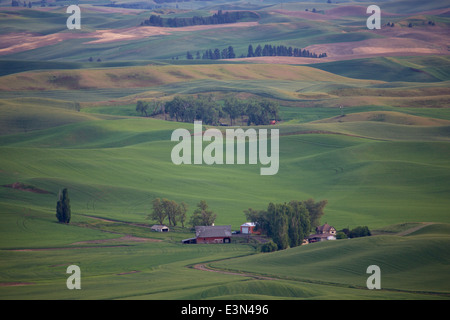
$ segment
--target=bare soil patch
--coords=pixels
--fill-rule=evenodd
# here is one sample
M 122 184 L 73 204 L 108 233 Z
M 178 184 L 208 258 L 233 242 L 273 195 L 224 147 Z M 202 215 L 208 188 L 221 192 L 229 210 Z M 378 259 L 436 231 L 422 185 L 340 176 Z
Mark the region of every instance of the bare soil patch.
M 422 39 L 426 38 L 428 40 L 422 40 L 418 39 L 417 33 L 411 34 L 383 34 L 388 37 L 379 39 L 371 39 L 359 41 L 321 44 L 313 45 L 306 47 L 307 50 L 314 52 L 326 52 L 331 59 L 339 60 L 349 58 L 357 58 L 375 56 L 395 55 L 434 54 L 448 54 L 445 42 L 443 38 L 436 39 L 434 34 L 428 37 L 428 33 L 422 32 L 420 35 Z
M 142 271 L 136 270 L 128 272 L 123 272 L 116 275 L 124 275 L 138 273 Z
M 254 26 L 258 25 L 258 22 L 240 22 L 240 23 L 213 25 L 204 25 L 174 28 L 145 26 L 128 28 L 97 30 L 93 32 L 63 32 L 46 35 L 42 35 L 31 33 L 10 33 L 0 35 L 0 56 L 19 52 L 31 50 L 42 47 L 53 45 L 59 42 L 71 39 L 97 39 L 85 42 L 85 44 L 107 43 L 111 42 L 137 40 L 160 35 L 168 35 L 177 32 L 186 32 L 224 28 L 238 28 Z
M 405 236 L 412 233 L 417 231 L 427 226 L 434 224 L 433 222 L 423 222 L 422 224 L 412 228 L 406 230 L 398 233 L 397 235 L 400 236 Z
M 325 16 L 335 18 L 354 16 L 359 17 L 367 17 L 370 15 L 366 13 L 367 11 L 367 6 L 351 5 L 347 6 L 341 6 L 330 9 L 325 11 Z M 382 16 L 386 17 L 387 16 L 398 16 L 398 14 L 388 12 L 385 10 L 382 11 Z
M 121 29 L 98 30 L 90 35 L 93 37 L 98 38 L 98 40 L 93 40 L 85 43 L 87 44 L 102 43 L 131 40 L 137 40 L 153 36 L 162 35 L 168 35 L 177 32 L 188 32 L 233 27 L 238 28 L 254 26 L 258 25 L 258 22 L 240 22 L 240 23 L 209 25 L 202 25 L 174 28 L 164 27 L 144 26 Z
M 17 286 L 23 286 L 32 285 L 35 283 L 27 282 L 7 282 L 5 283 L 0 283 L 0 287 L 4 287 Z
M 113 7 L 97 6 L 86 4 L 81 4 L 80 7 L 83 12 L 90 12 L 111 13 L 117 13 L 131 15 L 135 15 L 142 12 L 149 11 L 145 9 L 135 9 L 129 8 Z
M 30 50 L 46 46 L 49 46 L 65 40 L 72 39 L 81 38 L 85 37 L 86 33 L 58 33 L 46 35 L 41 35 L 30 33 L 11 33 L 0 35 L 0 43 L 6 43 L 7 46 L 0 49 L 0 55 L 4 55 L 14 53 Z
M 341 18 L 354 16 L 359 17 L 366 17 L 370 16 L 366 12 L 367 8 L 366 6 L 351 5 L 347 6 L 342 6 L 327 10 L 323 13 L 314 12 L 310 11 L 295 11 L 279 9 L 271 11 L 277 13 L 285 15 L 304 19 L 316 21 L 322 21 Z M 391 13 L 383 11 L 382 15 L 386 17 L 387 16 L 398 16 L 398 14 Z
M 25 183 L 16 182 L 12 184 L 3 185 L 3 187 L 10 188 L 23 191 L 36 193 L 41 194 L 51 194 L 53 193 L 46 190 L 40 189 L 31 185 L 23 184 Z

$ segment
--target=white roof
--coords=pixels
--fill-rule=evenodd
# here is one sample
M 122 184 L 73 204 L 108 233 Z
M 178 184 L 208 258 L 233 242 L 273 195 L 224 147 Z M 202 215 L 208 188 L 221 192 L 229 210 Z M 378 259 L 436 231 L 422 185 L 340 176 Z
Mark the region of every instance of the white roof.
M 245 227 L 249 227 L 253 226 L 253 227 L 257 225 L 253 222 L 247 222 L 243 224 L 240 226 Z
M 156 224 L 157 225 L 154 225 L 150 228 L 154 229 L 167 228 L 169 228 L 165 225 L 162 225 Z

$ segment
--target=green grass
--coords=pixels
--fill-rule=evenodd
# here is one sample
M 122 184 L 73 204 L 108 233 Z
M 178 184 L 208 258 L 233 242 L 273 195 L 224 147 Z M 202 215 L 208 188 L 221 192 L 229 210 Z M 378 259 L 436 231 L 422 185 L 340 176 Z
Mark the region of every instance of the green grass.
M 448 231 L 448 225 L 427 226 L 420 235 L 412 235 L 407 237 L 387 236 L 381 236 L 332 241 L 317 243 L 273 253 L 252 256 L 213 263 L 212 266 L 240 272 L 248 272 L 306 283 L 327 284 L 349 288 L 359 288 L 354 290 L 367 295 L 366 281 L 368 277 L 366 270 L 369 265 L 378 265 L 381 270 L 381 286 L 387 296 L 392 292 L 417 294 L 421 300 L 421 294 L 426 293 L 431 294 L 430 298 L 448 297 L 448 280 L 446 271 L 450 258 L 448 249 L 449 241 L 448 232 L 436 234 L 436 229 Z M 434 228 L 434 230 L 427 234 L 428 228 Z
M 332 42 L 359 41 L 379 36 L 364 31 L 361 16 L 323 21 L 308 21 L 270 11 L 281 7 L 278 2 L 263 13 L 259 26 L 247 28 L 209 29 L 114 43 L 86 44 L 87 39 L 73 39 L 38 49 L 2 56 L 0 78 L 0 299 L 411 299 L 448 299 L 449 231 L 450 129 L 444 120 L 450 120 L 448 101 L 449 62 L 446 56 L 385 57 L 299 66 L 234 63 L 219 61 L 185 61 L 185 53 L 232 45 L 238 56 L 247 52 L 248 44 L 280 44 L 297 47 Z M 138 117 L 135 110 L 136 100 L 167 100 L 178 94 L 214 93 L 219 101 L 228 96 L 269 98 L 280 102 L 283 123 L 261 128 L 280 129 L 280 169 L 275 176 L 260 176 L 260 165 L 174 165 L 169 157 L 172 149 L 171 134 L 177 128 L 193 129 L 190 124 Z M 323 220 L 339 229 L 367 225 L 376 236 L 318 243 L 268 254 L 257 254 L 257 244 L 235 241 L 230 245 L 181 245 L 180 240 L 194 236 L 189 228 L 173 227 L 168 234 L 150 232 L 151 221 L 147 219 L 153 199 L 158 197 L 187 202 L 189 218 L 198 202 L 204 199 L 217 214 L 216 225 L 230 224 L 235 231 L 246 219 L 243 211 L 250 207 L 261 211 L 271 202 L 280 203 L 311 198 L 328 201 Z M 20 10 L 15 15 L 8 9 L 1 11 L 2 33 L 29 31 L 45 34 L 64 32 L 67 16 L 61 6 L 48 11 Z M 133 27 L 149 15 L 148 11 L 102 14 L 88 12 L 83 17 L 83 33 L 101 29 Z M 70 225 L 57 224 L 55 214 L 57 192 L 67 186 L 71 200 L 72 218 Z M 66 289 L 66 268 L 73 263 L 82 268 L 82 291 Z M 206 262 L 216 268 L 267 276 L 275 280 L 258 280 L 252 277 L 194 270 L 193 265 Z M 366 268 L 372 264 L 380 265 L 382 290 L 366 290 Z M 443 5 L 421 3 L 415 7 L 399 1 L 382 7 L 397 12 L 438 9 Z M 282 4 L 287 10 L 328 9 L 339 5 L 314 2 Z M 227 3 L 217 2 L 204 4 L 213 8 L 247 9 L 270 4 Z M 425 222 L 435 223 L 405 236 L 396 235 Z M 6 187 L 16 181 L 31 187 L 27 191 Z M 126 235 L 154 240 L 145 242 L 130 241 Z M 202 3 L 192 3 L 199 13 L 207 13 Z M 448 18 L 436 16 L 438 24 L 446 25 Z M 87 63 L 89 56 L 104 62 Z M 48 193 L 29 192 L 45 189 Z M 340 117 L 343 104 L 345 117 Z M 18 282 L 21 286 L 4 285 Z
M 242 211 L 250 207 L 261 209 L 270 201 L 285 201 L 310 197 L 329 199 L 329 212 L 339 212 L 334 220 L 330 215 L 329 221 L 341 226 L 364 217 L 361 223 L 369 222 L 377 226 L 402 222 L 408 217 L 418 222 L 424 219 L 425 199 L 429 199 L 438 209 L 432 212 L 434 218 L 446 222 L 445 208 L 448 202 L 440 196 L 448 190 L 448 166 L 446 162 L 449 152 L 445 127 L 418 127 L 372 122 L 305 124 L 280 127 L 282 136 L 280 143 L 280 169 L 278 175 L 266 177 L 259 175 L 260 165 L 218 166 L 174 166 L 170 159 L 170 152 L 175 143 L 170 142 L 171 132 L 183 124 L 150 119 L 138 118 L 120 120 L 84 122 L 46 130 L 32 135 L 26 134 L 13 135 L 2 138 L 3 154 L 7 155 L 2 161 L 1 183 L 26 182 L 54 193 L 65 184 L 72 190 L 74 207 L 95 215 L 119 219 L 124 213 L 128 220 L 141 222 L 150 205 L 151 199 L 158 196 L 184 200 L 193 208 L 198 201 L 204 198 L 206 189 L 208 202 L 218 213 L 220 222 L 231 222 L 236 229 L 244 218 Z M 341 134 L 291 134 L 304 131 L 327 131 Z M 382 196 L 386 201 L 375 206 L 376 198 Z M 88 204 L 95 201 L 95 209 Z M 357 135 L 365 138 L 359 138 L 346 135 Z M 412 191 L 415 197 L 410 199 Z
M 385 237 L 356 240 L 355 246 L 346 247 L 342 241 L 290 250 L 285 253 L 322 248 L 308 264 L 302 265 L 303 256 L 280 258 L 285 264 L 278 275 L 289 279 L 265 282 L 245 281 L 240 277 L 207 273 L 186 268 L 190 264 L 253 253 L 253 248 L 241 245 L 224 246 L 182 246 L 178 241 L 187 233 L 163 239 L 163 243 L 135 244 L 124 243 L 125 247 L 115 247 L 109 242 L 106 248 L 63 249 L 38 251 L 13 251 L 9 249 L 69 247 L 80 241 L 119 237 L 123 234 L 161 238 L 157 235 L 122 224 L 93 223 L 86 215 L 150 224 L 145 218 L 151 210 L 151 200 L 157 196 L 188 202 L 190 214 L 198 201 L 205 199 L 218 216 L 217 224 L 231 224 L 235 230 L 245 219 L 242 211 L 247 208 L 264 209 L 269 201 L 278 202 L 310 198 L 329 200 L 324 220 L 338 228 L 365 225 L 375 228 L 407 222 L 435 221 L 449 223 L 447 209 L 450 204 L 445 194 L 449 191 L 448 159 L 450 151 L 447 141 L 434 142 L 438 129 L 373 122 L 325 124 L 293 124 L 280 127 L 282 135 L 280 143 L 280 171 L 276 176 L 264 177 L 259 175 L 259 166 L 176 166 L 171 163 L 170 152 L 173 145 L 169 140 L 173 129 L 192 125 L 143 118 L 85 121 L 39 131 L 32 134 L 7 135 L 1 138 L 0 185 L 19 181 L 54 193 L 38 194 L 1 187 L 2 229 L 2 282 L 31 282 L 35 285 L 15 287 L 1 287 L 0 291 L 3 299 L 36 297 L 74 299 L 128 298 L 157 299 L 192 299 L 237 298 L 245 299 L 342 298 L 375 298 L 424 299 L 438 296 L 415 293 L 425 291 L 446 291 L 442 286 L 445 265 L 448 227 L 403 240 Z M 57 191 L 63 187 L 69 187 L 74 223 L 68 226 L 57 224 L 54 213 Z M 383 288 L 394 290 L 373 293 L 352 287 L 363 285 L 366 278 L 364 267 L 373 262 L 383 263 Z M 65 287 L 65 269 L 68 264 L 79 264 L 83 273 L 82 292 L 69 292 Z M 279 265 L 268 262 L 245 263 L 249 271 L 273 274 Z M 315 129 L 363 135 L 367 138 L 333 134 L 288 134 Z M 430 256 L 420 257 L 434 247 L 429 263 L 411 270 L 405 266 L 419 266 Z M 402 256 L 397 268 L 405 273 L 398 277 L 390 266 Z M 264 265 L 263 270 L 251 268 L 256 265 Z M 324 256 L 331 257 L 331 262 L 320 259 Z M 193 285 L 192 277 L 202 279 Z M 102 232 L 97 229 L 121 233 L 115 234 Z M 83 228 L 87 222 L 95 229 Z M 258 255 L 260 260 L 272 256 Z M 441 264 L 435 263 L 441 254 Z M 321 265 L 321 261 L 327 261 L 327 267 Z M 350 249 L 350 255 L 342 254 Z
M 315 64 L 314 67 L 323 70 L 351 78 L 368 79 L 373 79 L 385 81 L 429 82 L 434 82 L 448 79 L 448 75 L 450 68 L 449 57 L 443 56 L 434 57 L 384 58 L 355 59 L 348 61 L 339 61 Z

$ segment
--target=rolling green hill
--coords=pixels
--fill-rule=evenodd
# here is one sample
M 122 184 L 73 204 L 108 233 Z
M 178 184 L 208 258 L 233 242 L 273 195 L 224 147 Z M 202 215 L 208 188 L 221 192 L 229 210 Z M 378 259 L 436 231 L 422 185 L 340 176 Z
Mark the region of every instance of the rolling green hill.
M 153 10 L 95 6 L 92 1 L 78 1 L 83 9 L 83 29 L 72 32 L 65 28 L 67 1 L 51 1 L 51 5 L 32 9 L 8 7 L 12 1 L 0 1 L 0 41 L 0 300 L 13 299 L 182 299 L 403 299 L 408 300 L 449 299 L 450 163 L 450 62 L 444 51 L 449 19 L 441 2 L 396 1 L 382 2 L 384 17 L 395 22 L 397 26 L 372 32 L 365 29 L 365 2 L 329 3 L 323 2 L 280 2 L 178 1 Z M 267 99 L 280 104 L 280 123 L 254 128 L 280 130 L 279 171 L 275 176 L 260 175 L 261 163 L 236 165 L 174 165 L 171 158 L 173 130 L 183 127 L 193 132 L 193 124 L 161 120 L 165 117 L 142 117 L 136 110 L 136 101 L 166 102 L 178 95 L 196 97 L 200 94 L 210 95 L 220 105 L 227 97 Z M 201 199 L 217 214 L 216 225 L 229 225 L 236 231 L 246 220 L 244 209 L 264 210 L 270 204 L 309 199 L 328 201 L 321 223 L 329 223 L 338 229 L 368 226 L 373 233 L 370 237 L 321 242 L 265 254 L 260 252 L 260 243 L 254 238 L 234 237 L 231 245 L 182 245 L 181 240 L 195 236 L 189 226 L 173 225 L 168 233 L 151 232 L 149 228 L 155 221 L 148 220 L 154 198 L 165 198 L 188 204 L 188 221 Z M 331 49 L 331 58 L 282 62 L 274 56 L 264 61 L 186 60 L 186 53 L 232 45 L 238 56 L 247 54 L 248 45 L 267 44 L 298 47 L 317 46 Z M 138 28 L 139 23 L 154 13 L 169 17 L 208 15 L 219 10 L 256 10 L 260 16 L 259 22 L 222 28 L 208 27 L 172 30 Z M 68 225 L 58 223 L 55 216 L 57 196 L 62 187 L 69 190 L 73 218 Z M 82 270 L 82 290 L 68 290 L 66 268 L 74 263 Z M 381 269 L 381 290 L 367 290 L 367 266 L 378 265 Z M 384 54 L 382 49 L 397 49 L 398 39 L 407 40 L 413 53 Z M 376 54 L 347 54 L 359 46 L 369 46 L 371 40 L 378 44 Z M 406 25 L 410 19 L 416 24 L 411 29 Z M 230 123 L 225 114 L 220 122 Z M 216 127 L 223 132 L 231 127 Z
M 171 162 L 170 153 L 175 143 L 170 141 L 172 130 L 182 127 L 192 129 L 192 125 L 122 114 L 116 110 L 122 106 L 101 102 L 115 84 L 114 76 L 145 75 L 145 70 L 119 68 L 112 69 L 48 71 L 14 74 L 3 77 L 3 83 L 22 84 L 10 80 L 20 76 L 24 79 L 50 79 L 49 75 L 78 75 L 84 79 L 81 83 L 99 83 L 103 89 L 85 89 L 95 103 L 80 104 L 81 112 L 71 98 L 78 91 L 67 87 L 71 82 L 56 81 L 52 91 L 25 90 L 29 98 L 13 98 L 10 91 L 2 91 L 3 131 L 0 140 L 0 187 L 2 215 L 2 272 L 0 295 L 4 298 L 82 298 L 75 293 L 59 293 L 67 264 L 79 264 L 83 269 L 84 298 L 194 299 L 239 298 L 246 299 L 277 298 L 421 299 L 447 297 L 448 289 L 438 279 L 445 273 L 448 242 L 445 224 L 450 223 L 447 209 L 450 203 L 444 195 L 449 192 L 449 115 L 446 108 L 402 108 L 378 106 L 345 107 L 343 116 L 338 108 L 301 106 L 282 99 L 282 115 L 287 120 L 274 127 L 280 130 L 280 169 L 276 176 L 260 176 L 260 165 L 192 165 L 176 166 Z M 328 201 L 323 220 L 339 228 L 367 225 L 372 229 L 385 229 L 390 225 L 428 221 L 439 223 L 405 238 L 388 235 L 307 246 L 269 255 L 257 255 L 246 258 L 246 269 L 240 269 L 241 261 L 234 259 L 212 264 L 217 267 L 280 277 L 276 281 L 250 280 L 246 277 L 194 270 L 186 266 L 256 253 L 254 246 L 234 243 L 231 247 L 183 246 L 179 240 L 193 236 L 188 230 L 161 237 L 150 233 L 147 228 L 127 225 L 131 222 L 148 226 L 153 222 L 145 220 L 151 209 L 151 201 L 158 196 L 188 203 L 190 216 L 199 200 L 206 200 L 218 216 L 216 224 L 231 224 L 235 231 L 245 220 L 243 209 L 264 209 L 269 202 L 312 199 Z M 159 81 L 166 84 L 142 88 L 154 94 L 164 88 L 173 95 L 180 86 L 193 91 L 216 77 L 237 91 L 243 75 L 251 79 L 240 91 L 257 93 L 256 84 L 261 88 L 269 85 L 293 97 L 295 87 L 305 78 L 315 79 L 314 90 L 345 84 L 347 89 L 339 92 L 355 98 L 361 92 L 381 92 L 392 97 L 402 92 L 397 85 L 394 90 L 374 88 L 371 79 L 366 83 L 306 67 L 247 65 L 215 65 L 208 68 L 204 66 L 157 66 L 146 69 L 160 72 Z M 68 227 L 56 223 L 55 212 L 56 194 L 63 186 L 69 189 L 74 220 Z M 383 271 L 383 291 L 375 292 L 364 290 L 365 269 L 369 263 L 379 263 Z M 420 93 L 441 94 L 442 82 L 437 82 L 421 88 L 414 84 L 403 82 L 401 88 Z M 136 78 L 117 91 L 126 96 L 136 89 Z M 90 216 L 120 221 L 115 223 L 98 222 Z M 201 275 L 203 283 L 193 286 L 190 279 Z M 115 111 L 117 115 L 95 113 L 96 109 Z M 277 274 L 278 265 L 272 261 L 282 260 L 285 268 Z M 127 240 L 126 235 L 134 235 L 148 240 Z M 9 188 L 13 183 L 20 183 L 29 188 Z M 56 95 L 59 99 L 44 98 L 39 95 Z M 307 261 L 302 267 L 297 270 L 297 261 Z M 329 259 L 339 270 L 329 269 Z M 276 80 L 268 81 L 271 69 Z M 35 269 L 33 275 L 27 272 L 32 264 Z M 103 262 L 98 266 L 98 256 L 104 256 Z M 19 263 L 26 258 L 31 264 Z
M 84 287 L 89 294 L 84 298 L 228 298 L 236 293 L 243 298 L 336 298 L 336 290 L 349 297 L 419 299 L 442 297 L 441 292 L 448 292 L 441 277 L 446 265 L 444 253 L 449 245 L 445 227 L 404 238 L 382 236 L 312 245 L 288 250 L 271 255 L 256 255 L 246 262 L 231 260 L 213 266 L 269 275 L 276 274 L 281 280 L 266 282 L 253 280 L 240 289 L 241 277 L 209 274 L 202 276 L 204 287 L 197 289 L 186 284 L 187 279 L 200 271 L 183 268 L 190 263 L 215 260 L 252 252 L 250 247 L 236 245 L 234 252 L 223 246 L 219 252 L 211 246 L 182 246 L 172 241 L 160 243 L 137 244 L 118 241 L 122 248 L 106 242 L 106 248 L 63 249 L 77 246 L 72 243 L 88 240 L 115 238 L 120 236 L 82 228 L 87 215 L 148 224 L 145 218 L 150 211 L 151 198 L 162 197 L 188 202 L 190 209 L 200 200 L 205 198 L 218 215 L 217 224 L 231 224 L 235 230 L 244 220 L 243 210 L 249 207 L 263 209 L 269 201 L 280 202 L 311 197 L 329 200 L 324 219 L 338 228 L 365 225 L 376 228 L 398 223 L 428 221 L 449 223 L 447 212 L 448 200 L 441 195 L 448 192 L 448 142 L 407 141 L 384 141 L 334 134 L 291 134 L 281 126 L 280 172 L 272 177 L 259 176 L 259 167 L 246 165 L 230 167 L 176 166 L 170 162 L 170 132 L 183 124 L 149 119 L 121 119 L 87 121 L 45 130 L 32 135 L 22 134 L 2 137 L 1 185 L 19 181 L 54 194 L 41 194 L 1 187 L 3 213 L 2 217 L 3 271 L 2 282 L 30 282 L 35 284 L 24 287 L 2 287 L 5 297 L 34 297 L 37 290 L 54 291 L 58 281 L 52 271 L 58 266 L 77 263 L 88 270 Z M 69 187 L 75 226 L 63 226 L 54 222 L 55 195 L 62 186 Z M 367 277 L 364 268 L 373 263 L 381 264 L 385 291 L 372 294 L 360 288 Z M 161 250 L 172 253 L 155 266 L 138 257 L 143 251 L 155 254 Z M 35 276 L 27 275 L 26 266 L 15 268 L 13 262 L 28 256 L 35 267 Z M 89 267 L 97 261 L 100 254 L 109 256 L 102 269 Z M 149 288 L 137 282 L 158 277 L 158 286 Z M 167 280 L 172 271 L 181 274 L 176 283 Z M 126 260 L 118 259 L 125 249 L 132 255 Z M 131 272 L 124 283 L 116 274 Z M 381 132 L 387 132 L 383 123 L 374 122 Z M 12 251 L 10 250 L 40 248 L 44 251 Z M 66 292 L 65 298 L 77 297 Z M 419 130 L 421 126 L 407 126 Z M 53 298 L 49 291 L 45 297 Z
M 356 298 L 364 298 L 373 293 L 373 299 L 377 298 L 378 294 L 367 290 L 366 281 L 369 275 L 365 272 L 369 265 L 378 265 L 381 270 L 381 284 L 384 294 L 393 296 L 407 294 L 420 296 L 427 293 L 430 299 L 437 299 L 448 296 L 448 280 L 445 271 L 448 267 L 449 259 L 449 249 L 448 225 L 434 225 L 421 229 L 418 233 L 404 237 L 394 236 L 382 236 L 344 240 L 330 241 L 312 244 L 273 253 L 252 256 L 213 263 L 213 267 L 224 268 L 230 271 L 257 274 L 281 279 L 321 285 L 328 285 L 343 288 L 352 288 Z M 441 233 L 437 230 L 448 230 Z

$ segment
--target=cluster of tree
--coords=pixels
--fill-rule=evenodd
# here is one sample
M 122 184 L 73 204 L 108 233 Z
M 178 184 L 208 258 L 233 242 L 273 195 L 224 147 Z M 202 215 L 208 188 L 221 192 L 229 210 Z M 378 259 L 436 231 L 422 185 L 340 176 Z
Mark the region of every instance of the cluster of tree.
M 217 13 L 211 16 L 201 17 L 203 16 L 197 16 L 186 18 L 177 17 L 173 18 L 163 18 L 159 15 L 151 15 L 149 19 L 144 20 L 141 24 L 141 26 L 177 27 L 181 27 L 199 25 L 206 25 L 223 24 L 234 23 L 244 19 L 247 20 L 256 20 L 260 17 L 256 13 L 248 11 L 241 11 L 227 12 L 223 13 L 221 9 Z
M 93 57 L 89 57 L 88 61 L 91 62 L 93 62 L 94 60 L 94 58 Z M 96 61 L 99 62 L 103 61 L 100 59 L 102 58 L 98 58 Z
M 59 192 L 57 204 L 56 209 L 56 216 L 57 220 L 61 223 L 66 223 L 66 224 L 70 223 L 71 218 L 71 214 L 70 199 L 68 194 L 68 190 L 69 189 L 65 188 L 63 190 Z
M 272 101 L 265 99 L 260 101 L 249 99 L 251 100 L 243 100 L 243 101 L 233 98 L 225 100 L 225 104 L 224 109 L 229 114 L 230 118 L 231 124 L 233 124 L 233 120 L 236 119 L 237 115 L 248 116 L 247 125 L 265 125 L 270 124 L 271 120 L 279 121 L 279 105 Z
M 358 226 L 351 230 L 350 230 L 347 228 L 344 229 L 340 232 L 338 232 L 337 237 L 338 239 L 351 238 L 363 237 L 367 236 L 371 236 L 371 233 L 368 227 L 366 226 Z
M 164 224 L 165 219 L 167 218 L 170 226 L 176 226 L 179 221 L 184 228 L 184 223 L 186 219 L 186 215 L 188 207 L 183 201 L 179 204 L 172 200 L 156 198 L 152 202 L 153 209 L 151 214 L 148 217 L 149 219 L 157 221 L 160 224 Z
M 14 0 L 11 1 L 11 6 L 13 7 L 17 7 L 21 6 L 21 5 L 20 1 Z M 32 3 L 29 1 L 27 5 L 26 1 L 23 1 L 23 2 L 22 6 L 25 7 L 32 8 Z
M 160 101 L 153 101 L 153 105 L 151 106 L 149 102 L 147 102 L 139 100 L 137 103 L 136 108 L 136 112 L 140 113 L 142 117 L 143 116 L 147 117 L 152 116 L 156 116 L 156 115 L 165 113 L 164 103 Z
M 435 26 L 435 22 L 430 20 L 427 22 L 428 25 Z M 413 27 L 413 23 L 411 21 L 408 25 L 408 27 L 412 28 Z M 423 21 L 422 24 L 425 25 L 425 21 Z
M 201 120 L 203 123 L 211 125 L 218 125 L 220 117 L 223 117 L 223 111 L 219 104 L 214 101 L 214 97 L 211 95 L 206 96 L 198 96 L 196 99 L 190 96 L 186 97 L 177 96 L 172 100 L 165 103 L 164 110 L 173 120 L 184 122 L 192 122 L 195 120 Z
M 261 247 L 261 252 L 272 252 L 277 251 L 278 247 L 273 241 L 274 240 L 269 240 L 268 242 L 264 243 Z
M 188 207 L 186 203 L 182 202 L 179 204 L 173 200 L 156 198 L 152 202 L 152 213 L 148 215 L 148 219 L 158 222 L 159 224 L 163 224 L 167 218 L 169 226 L 176 226 L 179 221 L 184 228 L 187 216 Z M 209 207 L 205 200 L 201 200 L 197 205 L 197 207 L 194 211 L 188 223 L 193 227 L 202 225 L 203 226 L 212 226 L 217 216 Z
M 277 46 L 273 46 L 269 44 L 265 44 L 263 48 L 260 44 L 253 50 L 253 46 L 250 44 L 248 47 L 247 57 L 273 56 L 282 56 L 301 57 L 320 58 L 327 57 L 327 54 L 325 53 L 318 54 L 305 49 L 289 47 L 282 45 Z
M 312 198 L 305 201 L 292 200 L 288 203 L 280 204 L 269 203 L 267 210 L 259 211 L 250 208 L 244 212 L 248 221 L 252 221 L 256 223 L 256 230 L 268 236 L 276 246 L 276 249 L 280 250 L 301 245 L 303 241 L 309 234 L 310 230 L 318 226 L 324 213 L 324 207 L 328 204 L 326 200 L 315 202 Z M 275 247 L 269 242 L 263 246 L 262 251 L 274 251 Z
M 216 213 L 209 209 L 209 207 L 205 200 L 201 200 L 197 205 L 197 207 L 194 211 L 192 217 L 191 215 L 190 224 L 193 228 L 196 226 L 212 226 L 214 223 L 217 217 Z
M 254 99 L 242 100 L 233 97 L 225 98 L 223 105 L 219 104 L 213 95 L 204 96 L 200 95 L 197 98 L 176 96 L 173 100 L 166 102 L 165 105 L 156 104 L 152 115 L 162 113 L 167 114 L 174 120 L 184 122 L 192 122 L 196 120 L 200 120 L 204 123 L 210 125 L 220 125 L 220 118 L 229 117 L 232 126 L 237 117 L 241 117 L 242 122 L 245 122 L 244 117 L 247 117 L 247 125 L 268 125 L 273 120 L 279 120 L 279 105 L 272 101 L 265 99 L 259 101 Z M 138 100 L 136 110 L 148 116 L 146 105 Z
M 236 58 L 236 55 L 232 46 L 228 46 L 228 47 L 221 50 L 217 48 L 213 49 L 206 50 L 200 58 L 200 53 L 198 50 L 195 58 L 198 59 L 208 59 L 212 60 L 225 59 L 232 59 Z M 187 60 L 188 59 L 194 59 L 194 56 L 188 51 L 186 55 Z

